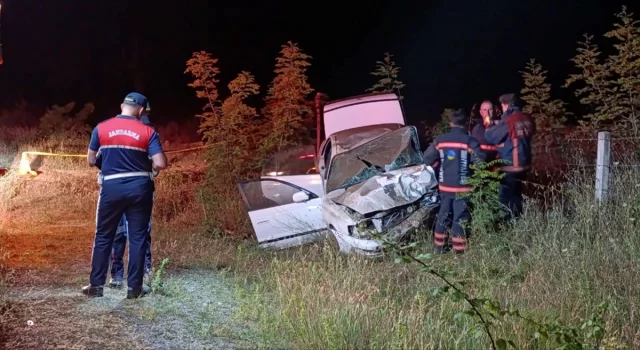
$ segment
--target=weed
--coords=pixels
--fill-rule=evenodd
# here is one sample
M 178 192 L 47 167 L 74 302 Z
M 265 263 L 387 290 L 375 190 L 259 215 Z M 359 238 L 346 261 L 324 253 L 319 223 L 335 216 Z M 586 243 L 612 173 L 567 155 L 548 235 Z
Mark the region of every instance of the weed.
M 521 219 L 500 232 L 479 235 L 465 256 L 433 256 L 430 263 L 454 280 L 458 289 L 442 288 L 443 281 L 434 275 L 421 273 L 420 266 L 413 264 L 398 265 L 388 258 L 379 263 L 352 256 L 340 256 L 327 246 L 314 246 L 274 253 L 261 252 L 253 249 L 239 249 L 234 266 L 244 304 L 241 308 L 244 316 L 254 321 L 259 338 L 269 346 L 314 349 L 343 348 L 485 348 L 491 341 L 466 308 L 455 301 L 468 299 L 484 316 L 498 349 L 513 342 L 518 348 L 594 348 L 611 349 L 640 346 L 640 325 L 633 315 L 638 306 L 639 261 L 640 239 L 635 233 L 640 179 L 635 171 L 612 172 L 616 190 L 608 203 L 599 206 L 595 203 L 591 178 L 576 173 L 572 183 L 564 185 L 564 197 L 541 206 L 531 203 Z M 419 242 L 413 249 L 423 251 L 431 248 Z M 567 204 L 574 207 L 571 217 L 564 214 Z

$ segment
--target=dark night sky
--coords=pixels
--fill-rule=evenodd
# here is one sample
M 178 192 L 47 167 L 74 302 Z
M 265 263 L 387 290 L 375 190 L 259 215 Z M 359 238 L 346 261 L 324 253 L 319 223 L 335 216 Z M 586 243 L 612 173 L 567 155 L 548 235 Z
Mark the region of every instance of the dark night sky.
M 607 42 L 601 36 L 611 25 L 623 2 L 575 0 L 501 1 L 375 1 L 346 3 L 286 1 L 270 2 L 163 1 L 85 0 L 4 0 L 2 10 L 2 38 L 5 64 L 0 67 L 0 103 L 10 107 L 19 97 L 40 105 L 62 104 L 74 100 L 80 103 L 94 100 L 98 108 L 94 123 L 117 113 L 122 98 L 135 87 L 127 62 L 133 46 L 138 48 L 145 93 L 151 100 L 155 122 L 186 120 L 198 111 L 201 104 L 187 85 L 189 77 L 183 73 L 186 61 L 194 50 L 208 50 L 218 59 L 224 85 L 241 70 L 253 71 L 264 90 L 271 79 L 275 56 L 288 39 L 296 42 L 314 58 L 309 73 L 312 86 L 336 99 L 361 93 L 376 80 L 368 74 L 387 50 L 402 68 L 401 79 L 406 83 L 405 106 L 410 122 L 436 118 L 445 107 L 469 107 L 473 103 L 487 97 L 495 100 L 500 93 L 521 89 L 519 72 L 530 57 L 536 57 L 546 68 L 560 93 L 559 85 L 571 70 L 570 61 L 582 32 L 594 33 L 605 47 Z M 627 0 L 630 10 L 640 14 L 640 2 Z

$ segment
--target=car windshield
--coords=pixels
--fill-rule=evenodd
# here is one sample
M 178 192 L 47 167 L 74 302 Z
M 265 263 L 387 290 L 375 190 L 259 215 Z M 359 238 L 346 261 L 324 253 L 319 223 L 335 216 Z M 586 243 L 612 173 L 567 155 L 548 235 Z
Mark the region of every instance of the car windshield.
M 420 150 L 416 127 L 409 126 L 386 133 L 350 150 L 335 156 L 331 162 L 326 183 L 326 193 L 360 183 L 376 175 L 410 166 L 424 164 L 423 155 Z

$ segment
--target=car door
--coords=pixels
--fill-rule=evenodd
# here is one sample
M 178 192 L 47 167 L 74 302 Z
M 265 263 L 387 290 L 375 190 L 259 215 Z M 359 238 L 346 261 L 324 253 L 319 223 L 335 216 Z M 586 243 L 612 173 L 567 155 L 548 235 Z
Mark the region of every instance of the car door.
M 275 178 L 263 178 L 245 181 L 238 183 L 238 187 L 249 215 L 259 245 L 266 248 L 280 249 L 319 241 L 326 237 L 326 226 L 322 217 L 320 194 L 314 192 L 287 181 Z M 305 193 L 306 200 L 298 202 L 294 201 L 294 194 L 298 193 L 298 201 L 300 197 L 300 192 Z

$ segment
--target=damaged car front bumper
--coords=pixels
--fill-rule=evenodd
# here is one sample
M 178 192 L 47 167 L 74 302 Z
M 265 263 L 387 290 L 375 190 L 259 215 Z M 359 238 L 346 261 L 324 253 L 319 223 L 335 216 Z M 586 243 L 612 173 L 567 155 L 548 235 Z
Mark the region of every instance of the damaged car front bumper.
M 323 217 L 329 229 L 333 233 L 342 253 L 353 253 L 373 257 L 383 255 L 383 241 L 397 241 L 405 237 L 409 231 L 426 226 L 434 217 L 439 206 L 439 200 L 435 175 L 430 167 L 419 165 L 396 170 L 378 175 L 345 191 L 335 191 L 325 196 L 322 201 Z
M 405 237 L 410 231 L 423 228 L 435 217 L 436 210 L 438 207 L 438 203 L 435 199 L 432 201 L 427 201 L 406 217 L 391 225 L 380 232 L 380 227 L 373 222 L 380 219 L 364 219 L 358 222 L 353 221 L 353 225 L 348 225 L 347 232 L 341 232 L 334 228 L 330 229 L 339 245 L 341 253 L 354 253 L 370 257 L 379 257 L 383 255 L 383 240 L 375 237 L 379 237 L 389 241 L 397 241 Z M 390 216 L 399 215 L 398 211 L 393 211 L 386 216 Z

